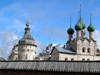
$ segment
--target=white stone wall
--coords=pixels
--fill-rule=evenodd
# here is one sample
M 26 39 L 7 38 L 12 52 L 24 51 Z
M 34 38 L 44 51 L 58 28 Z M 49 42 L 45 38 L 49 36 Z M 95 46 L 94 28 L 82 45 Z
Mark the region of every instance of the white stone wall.
M 87 40 L 83 40 L 85 41 L 78 40 L 77 43 L 77 54 L 90 55 L 96 55 L 97 51 L 96 53 L 97 50 L 96 43 L 91 40 L 90 42 Z M 83 46 L 85 48 L 85 52 L 82 52 Z M 90 48 L 90 53 L 88 52 L 88 48 Z
M 73 41 L 75 42 L 70 41 L 70 43 L 67 43 L 67 48 L 71 48 L 76 51 L 77 47 L 77 41 Z
M 35 46 L 27 45 L 19 45 L 18 48 L 18 59 L 21 60 L 34 60 L 35 58 Z
M 54 47 L 54 49 L 51 56 L 50 60 L 59 60 L 59 53 Z
M 50 55 L 48 54 L 40 56 L 39 56 L 34 59 L 36 60 L 48 60 L 48 59 Z
M 12 60 L 13 61 L 18 59 L 18 55 L 16 54 L 11 54 L 8 60 Z
M 67 48 L 71 48 L 77 52 L 77 54 L 90 55 L 96 55 L 97 53 L 97 43 L 93 41 L 94 40 L 89 41 L 86 39 L 83 41 L 79 39 L 80 40 L 69 41 L 71 42 L 67 43 Z M 82 49 L 85 48 L 85 52 L 82 52 Z M 88 52 L 88 48 L 90 48 L 90 53 Z
M 88 55 L 77 55 L 67 54 L 59 53 L 59 60 L 65 60 L 67 57 L 68 61 L 72 61 L 70 60 L 73 59 L 77 61 L 78 59 L 78 61 L 82 61 L 84 58 L 86 62 L 87 61 L 88 61 L 89 58 L 89 61 L 96 61 L 96 60 L 100 61 L 100 56 L 96 56 Z

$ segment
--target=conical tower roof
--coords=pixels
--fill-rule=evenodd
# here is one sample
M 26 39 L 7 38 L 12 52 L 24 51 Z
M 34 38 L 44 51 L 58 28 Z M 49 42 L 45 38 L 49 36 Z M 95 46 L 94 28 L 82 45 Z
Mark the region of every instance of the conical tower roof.
M 35 44 L 35 40 L 31 37 L 29 25 L 28 19 L 27 21 L 25 31 L 23 38 L 20 40 L 19 41 L 19 45 L 28 44 L 28 45 L 32 45 L 37 46 Z

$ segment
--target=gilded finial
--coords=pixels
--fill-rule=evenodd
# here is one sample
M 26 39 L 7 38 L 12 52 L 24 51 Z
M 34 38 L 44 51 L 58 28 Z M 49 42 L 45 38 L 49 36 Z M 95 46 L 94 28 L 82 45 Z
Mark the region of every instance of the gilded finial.
M 70 29 L 71 27 L 71 16 L 70 18 Z
M 80 21 L 81 19 L 81 7 L 82 5 L 80 3 Z
M 92 16 L 91 18 L 92 13 L 90 13 L 90 24 L 92 24 Z
M 79 20 L 79 10 L 78 12 L 78 22 Z

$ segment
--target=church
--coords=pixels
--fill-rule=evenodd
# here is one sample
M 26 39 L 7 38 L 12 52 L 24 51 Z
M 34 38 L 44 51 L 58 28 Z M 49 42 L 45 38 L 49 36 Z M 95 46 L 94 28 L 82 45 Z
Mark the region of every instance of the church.
M 86 33 L 85 29 L 86 27 L 85 23 L 83 23 L 81 16 L 81 7 L 80 10 L 80 17 L 74 28 L 75 28 L 76 32 L 76 38 L 73 38 L 74 30 L 71 26 L 71 20 L 70 23 L 70 27 L 67 31 L 68 35 L 69 35 L 69 39 L 66 43 L 66 46 L 62 47 L 63 48 L 58 47 L 54 47 L 51 53 L 51 57 L 50 60 L 62 60 L 69 61 L 67 60 L 71 61 L 75 61 L 73 60 L 78 61 L 97 61 L 99 60 L 100 62 L 100 55 L 97 50 L 97 41 L 93 38 L 93 34 L 95 30 L 95 28 L 92 24 L 92 20 L 91 15 L 90 13 L 90 24 L 87 28 L 87 29 L 89 33 L 89 39 L 88 37 L 84 37 L 84 36 Z

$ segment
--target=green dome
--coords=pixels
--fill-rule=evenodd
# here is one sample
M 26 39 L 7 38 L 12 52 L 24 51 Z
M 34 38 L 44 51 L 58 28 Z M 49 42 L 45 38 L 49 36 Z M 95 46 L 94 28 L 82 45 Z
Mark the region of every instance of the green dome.
M 83 29 L 87 28 L 86 27 L 86 25 L 81 21 L 79 21 L 82 26 Z
M 86 33 L 85 29 L 83 32 L 84 36 Z
M 95 31 L 95 27 L 91 24 L 90 24 L 87 29 L 89 32 L 94 32 Z
M 82 26 L 80 22 L 78 22 L 75 26 L 75 30 L 82 30 Z
M 70 27 L 67 31 L 68 34 L 73 34 L 74 33 L 74 29 L 73 29 Z

